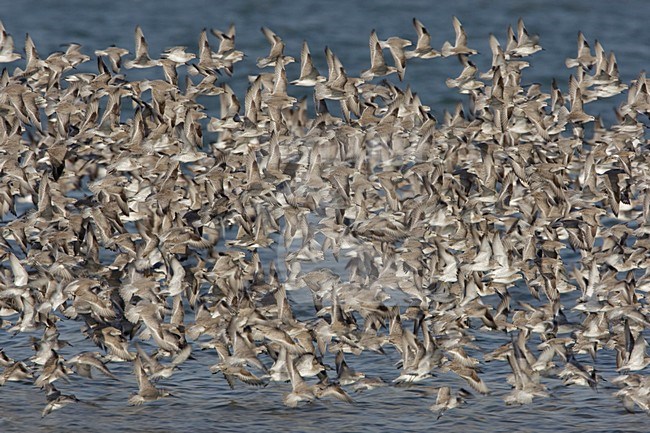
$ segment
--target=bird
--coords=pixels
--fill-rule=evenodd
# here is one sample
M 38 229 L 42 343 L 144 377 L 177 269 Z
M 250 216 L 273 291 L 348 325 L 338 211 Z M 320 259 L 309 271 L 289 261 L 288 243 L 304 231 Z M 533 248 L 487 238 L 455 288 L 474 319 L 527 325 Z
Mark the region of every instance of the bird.
M 385 61 L 380 43 L 375 30 L 373 29 L 370 35 L 369 43 L 371 62 L 370 68 L 361 72 L 361 78 L 365 80 L 371 80 L 376 77 L 385 76 L 397 72 L 397 68 L 393 66 L 388 66 Z
M 58 410 L 72 403 L 76 403 L 81 401 L 77 397 L 71 394 L 63 394 L 51 384 L 47 384 L 46 389 L 47 393 L 46 397 L 48 402 L 41 414 L 42 419 L 43 418 L 48 415 L 55 410 Z
M 443 386 L 439 388 L 436 399 L 436 403 L 430 407 L 431 411 L 438 414 L 436 419 L 440 419 L 446 411 L 456 408 L 465 402 L 465 398 L 472 395 L 470 393 L 461 388 L 456 396 L 451 396 L 451 388 L 447 386 Z
M 383 49 L 389 49 L 395 65 L 400 81 L 403 81 L 405 72 L 407 56 L 404 48 L 412 45 L 411 41 L 403 38 L 392 36 L 385 40 L 379 40 L 380 47 Z
M 110 378 L 115 380 L 119 380 L 106 366 L 104 362 L 100 359 L 101 355 L 99 352 L 83 352 L 68 359 L 66 363 L 73 365 L 80 376 L 88 378 L 92 378 L 92 369 L 94 368 Z
M 14 51 L 14 41 L 12 36 L 6 32 L 5 28 L 2 22 L 0 20 L 0 63 L 9 63 L 13 62 L 22 58 L 20 54 Z
M 128 400 L 129 405 L 140 405 L 147 402 L 153 401 L 174 395 L 163 389 L 156 388 L 152 383 L 144 370 L 143 363 L 138 353 L 133 362 L 133 369 L 138 385 L 138 392 L 130 396 Z
M 271 45 L 269 55 L 263 58 L 259 58 L 257 61 L 258 68 L 271 67 L 275 67 L 277 59 L 282 59 L 284 65 L 291 63 L 295 61 L 294 57 L 284 55 L 285 44 L 280 37 L 267 27 L 262 27 L 261 30 L 267 40 Z
M 283 398 L 284 404 L 288 407 L 294 408 L 298 406 L 299 403 L 304 401 L 308 403 L 312 402 L 316 397 L 314 385 L 308 385 L 296 369 L 295 364 L 295 359 L 291 357 L 287 357 L 286 365 L 292 389 L 291 393 L 286 393 Z
M 307 42 L 303 41 L 301 52 L 301 57 L 300 76 L 298 79 L 291 81 L 291 84 L 299 86 L 313 86 L 317 83 L 325 81 L 325 77 L 321 76 L 317 68 L 314 66 Z
M 528 33 L 526 29 L 522 18 L 519 18 L 517 22 L 517 36 L 515 37 L 512 27 L 508 27 L 508 42 L 506 46 L 505 53 L 507 56 L 518 57 L 524 57 L 529 56 L 543 49 L 538 43 L 539 38 L 537 35 L 531 36 Z
M 226 380 L 231 389 L 234 389 L 236 379 L 246 384 L 254 386 L 265 386 L 266 384 L 263 379 L 252 373 L 243 366 L 245 361 L 241 361 L 230 355 L 228 347 L 222 343 L 216 342 L 213 346 L 217 351 L 220 358 L 220 362 L 210 367 L 210 370 L 213 374 L 221 372 Z M 261 366 L 258 360 L 256 364 Z
M 148 45 L 146 41 L 142 30 L 140 26 L 136 26 L 135 31 L 135 58 L 124 62 L 124 66 L 128 69 L 135 68 L 140 68 L 138 69 L 160 66 L 160 60 L 152 60 L 149 56 L 148 49 Z
M 107 57 L 109 61 L 111 66 L 111 70 L 116 74 L 120 72 L 121 65 L 121 61 L 122 57 L 130 53 L 127 49 L 114 46 L 110 46 L 102 50 L 95 50 L 95 55 L 98 56 Z
M 443 57 L 447 57 L 453 55 L 473 55 L 478 53 L 477 50 L 467 47 L 467 36 L 461 23 L 456 16 L 452 17 L 452 22 L 456 36 L 453 46 L 449 41 L 444 41 L 441 51 L 440 51 Z
M 413 18 L 412 22 L 417 34 L 417 40 L 415 49 L 405 52 L 406 59 L 413 58 L 419 58 L 426 59 L 440 57 L 441 53 L 431 47 L 431 36 L 425 27 L 417 18 Z

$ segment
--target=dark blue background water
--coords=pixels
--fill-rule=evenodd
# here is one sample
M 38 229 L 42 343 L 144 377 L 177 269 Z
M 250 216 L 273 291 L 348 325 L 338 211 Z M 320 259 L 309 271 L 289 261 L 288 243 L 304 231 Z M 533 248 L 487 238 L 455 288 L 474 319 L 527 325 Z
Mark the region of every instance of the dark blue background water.
M 483 54 L 474 58 L 480 70 L 486 70 L 491 59 L 487 36 L 493 32 L 505 47 L 507 26 L 522 16 L 530 34 L 538 33 L 544 50 L 529 59 L 532 66 L 524 72 L 525 81 L 542 83 L 547 91 L 554 76 L 565 90 L 570 72 L 564 65 L 564 59 L 575 56 L 577 32 L 582 30 L 593 47 L 594 38 L 616 53 L 623 82 L 628 82 L 650 65 L 650 2 L 642 1 L 329 1 L 312 2 L 284 1 L 96 1 L 21 0 L 3 2 L 0 17 L 21 51 L 27 31 L 31 35 L 42 58 L 72 42 L 80 43 L 87 54 L 114 44 L 134 51 L 133 28 L 142 25 L 153 58 L 167 47 L 183 45 L 195 53 L 199 34 L 204 27 L 226 30 L 231 21 L 237 25 L 236 45 L 248 56 L 236 65 L 234 78 L 227 79 L 243 99 L 247 74 L 256 74 L 255 60 L 270 49 L 259 28 L 267 25 L 285 40 L 287 47 L 285 53 L 298 58 L 303 39 L 309 43 L 316 64 L 322 72 L 326 71 L 323 50 L 327 44 L 338 56 L 350 75 L 357 75 L 369 66 L 368 35 L 374 27 L 382 40 L 393 35 L 415 40 L 411 19 L 416 16 L 428 28 L 436 48 L 455 37 L 450 18 L 456 14 L 468 32 L 469 44 Z M 467 406 L 449 412 L 438 421 L 427 408 L 435 402 L 435 395 L 424 397 L 411 389 L 387 387 L 355 396 L 356 405 L 325 401 L 291 411 L 280 401 L 290 385 L 272 384 L 261 390 L 242 387 L 232 392 L 221 376 L 211 376 L 206 367 L 217 361 L 215 353 L 202 352 L 164 385 L 180 398 L 167 399 L 135 408 L 126 405 L 129 394 L 138 389 L 127 365 L 110 366 L 123 380 L 119 383 L 99 378 L 92 381 L 73 378 L 70 385 L 60 384 L 61 391 L 73 392 L 86 403 L 69 406 L 41 420 L 40 415 L 46 397 L 34 387 L 11 382 L 0 389 L 0 431 L 320 431 L 417 431 L 433 429 L 479 431 L 648 431 L 648 418 L 644 414 L 628 415 L 611 393 L 615 390 L 605 382 L 598 393 L 584 388 L 563 386 L 559 380 L 549 382 L 553 398 L 536 400 L 532 406 L 506 407 L 501 397 L 511 389 L 504 379 L 510 368 L 503 362 L 488 364 L 482 376 L 493 392 L 491 396 L 474 398 Z M 455 58 L 409 62 L 405 80 L 437 116 L 461 98 L 445 86 L 445 78 L 458 75 L 462 67 Z M 386 357 L 364 354 L 359 360 L 349 356 L 348 363 L 389 380 L 395 377 L 395 353 Z M 22 335 L 15 339 L 0 331 L 0 346 L 15 356 L 32 354 Z M 77 323 L 70 323 L 67 336 L 75 346 L 68 353 L 94 349 L 81 339 Z M 505 336 L 481 334 L 477 344 L 488 350 L 506 342 Z M 614 377 L 612 354 L 605 352 L 595 365 L 607 377 Z M 589 113 L 601 112 L 611 120 L 613 102 L 587 105 Z M 465 386 L 454 377 L 442 375 L 432 380 L 431 385 Z M 298 77 L 298 62 L 287 67 L 289 80 Z M 139 79 L 152 72 L 126 71 L 128 79 Z M 82 66 L 92 71 L 94 61 Z
M 196 52 L 199 32 L 205 27 L 226 30 L 231 22 L 237 25 L 236 46 L 247 54 L 247 58 L 236 66 L 235 87 L 241 95 L 246 86 L 245 75 L 258 73 L 254 60 L 268 53 L 269 45 L 260 31 L 260 26 L 268 26 L 284 39 L 287 45 L 286 53 L 299 59 L 301 42 L 307 39 L 315 62 L 322 72 L 326 71 L 323 49 L 328 46 L 336 53 L 350 75 L 357 75 L 369 65 L 368 35 L 375 28 L 381 39 L 398 36 L 416 40 L 411 18 L 416 17 L 424 23 L 432 37 L 432 45 L 438 49 L 445 40 L 455 40 L 451 20 L 454 14 L 461 20 L 467 32 L 470 46 L 479 50 L 482 55 L 472 58 L 484 72 L 492 60 L 487 38 L 493 32 L 505 47 L 507 25 L 515 27 L 518 18 L 523 17 L 529 33 L 540 35 L 544 50 L 531 58 L 532 67 L 524 71 L 525 80 L 549 86 L 553 77 L 566 89 L 570 72 L 564 65 L 565 58 L 575 56 L 577 33 L 583 31 L 591 45 L 597 38 L 607 51 L 613 50 L 617 56 L 622 79 L 627 82 L 649 65 L 650 32 L 646 30 L 650 15 L 650 3 L 643 1 L 486 1 L 367 0 L 363 1 L 209 1 L 205 0 L 115 1 L 81 0 L 64 1 L 44 0 L 5 1 L 0 18 L 22 49 L 25 32 L 31 35 L 41 56 L 66 48 L 65 44 L 75 42 L 83 45 L 87 54 L 113 44 L 134 51 L 133 31 L 136 25 L 142 25 L 152 55 L 162 52 L 165 48 L 180 45 Z M 455 58 L 427 60 L 416 59 L 408 64 L 406 77 L 423 101 L 439 113 L 460 98 L 443 83 L 445 78 L 458 75 L 463 68 Z M 288 66 L 288 77 L 298 78 L 299 61 Z M 143 72 L 130 70 L 126 77 L 139 78 L 138 73 L 151 75 L 151 70 Z M 597 109 L 610 112 L 608 103 Z M 93 69 L 95 65 L 89 62 L 85 67 Z

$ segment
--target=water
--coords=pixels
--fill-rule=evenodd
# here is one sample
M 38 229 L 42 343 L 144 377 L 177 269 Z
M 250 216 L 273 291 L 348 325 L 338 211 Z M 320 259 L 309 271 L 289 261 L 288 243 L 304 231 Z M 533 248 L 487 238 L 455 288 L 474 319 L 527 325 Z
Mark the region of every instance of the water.
M 490 63 L 488 36 L 493 32 L 504 46 L 507 25 L 523 17 L 530 34 L 539 34 L 544 51 L 530 58 L 532 66 L 524 72 L 525 81 L 541 83 L 547 92 L 554 76 L 565 90 L 570 72 L 564 67 L 564 59 L 575 55 L 577 30 L 583 31 L 593 47 L 594 38 L 616 53 L 622 81 L 628 82 L 650 63 L 650 34 L 647 30 L 650 3 L 642 1 L 595 2 L 591 1 L 403 1 L 362 1 L 294 2 L 289 0 L 270 2 L 241 1 L 229 2 L 160 0 L 155 2 L 135 1 L 89 1 L 23 0 L 4 4 L 0 18 L 21 49 L 25 32 L 30 32 L 42 57 L 70 42 L 80 43 L 88 54 L 113 44 L 133 50 L 133 29 L 138 23 L 144 30 L 152 56 L 169 46 L 186 45 L 194 52 L 202 28 L 226 29 L 232 21 L 237 25 L 237 48 L 247 53 L 247 58 L 236 66 L 234 78 L 227 78 L 241 99 L 246 86 L 245 75 L 257 73 L 254 60 L 267 54 L 269 46 L 259 30 L 262 25 L 273 29 L 288 44 L 285 53 L 298 58 L 302 40 L 308 40 L 317 68 L 326 71 L 323 49 L 327 45 L 335 52 L 351 75 L 356 75 L 369 64 L 367 37 L 374 27 L 382 39 L 393 35 L 414 39 L 411 17 L 420 18 L 431 34 L 433 47 L 440 47 L 445 40 L 453 40 L 452 15 L 458 16 L 469 35 L 469 46 L 477 48 L 483 55 L 474 58 L 481 71 Z M 435 395 L 421 397 L 422 387 L 387 387 L 355 395 L 356 405 L 322 400 L 293 410 L 283 407 L 282 396 L 291 385 L 274 383 L 261 390 L 239 385 L 233 392 L 220 375 L 211 375 L 207 368 L 218 360 L 214 351 L 195 351 L 196 360 L 187 362 L 171 379 L 160 384 L 178 396 L 137 407 L 126 406 L 127 398 L 138 388 L 127 364 L 110 364 L 112 371 L 122 379 L 119 383 L 99 376 L 91 381 L 72 376 L 70 385 L 56 382 L 61 392 L 72 392 L 85 403 L 70 405 L 41 420 L 40 413 L 45 404 L 45 395 L 34 387 L 12 382 L 0 388 L 0 431 L 184 431 L 259 431 L 268 430 L 311 431 L 421 431 L 426 429 L 512 431 L 648 431 L 646 414 L 627 414 L 606 381 L 601 384 L 598 393 L 578 386 L 566 387 L 557 379 L 546 380 L 552 396 L 521 407 L 506 407 L 501 398 L 511 389 L 504 379 L 510 368 L 504 361 L 486 364 L 482 375 L 493 394 L 475 397 L 464 407 L 450 411 L 438 420 L 427 408 L 435 402 Z M 406 80 L 438 117 L 461 98 L 443 84 L 445 78 L 458 75 L 462 67 L 454 58 L 409 62 Z M 399 356 L 392 350 L 385 356 L 364 353 L 358 360 L 353 356 L 345 357 L 350 365 L 389 381 L 398 375 L 394 365 Z M 61 351 L 64 358 L 81 351 L 96 349 L 79 334 L 79 323 L 67 321 L 59 330 L 74 346 Z M 27 357 L 33 354 L 23 335 L 13 337 L 2 331 L 0 345 L 14 357 Z M 595 365 L 606 379 L 615 377 L 613 353 L 602 350 Z M 506 335 L 477 333 L 477 344 L 486 352 L 508 341 Z M 467 385 L 453 375 L 441 374 L 423 386 L 451 385 L 454 389 Z M 613 100 L 589 106 L 588 111 L 612 119 Z M 300 293 L 291 293 L 298 315 L 303 302 Z M 298 63 L 287 66 L 288 79 L 298 76 Z M 130 70 L 126 76 L 133 80 L 151 73 Z M 81 66 L 92 71 L 93 61 Z
M 563 63 L 566 58 L 575 56 L 577 34 L 580 29 L 593 47 L 593 39 L 598 39 L 606 50 L 616 52 L 622 81 L 628 82 L 649 66 L 650 35 L 645 26 L 650 6 L 642 1 L 597 2 L 579 1 L 470 1 L 466 2 L 413 0 L 398 2 L 388 0 L 348 2 L 341 0 L 325 2 L 295 2 L 287 0 L 269 2 L 249 1 L 214 2 L 206 0 L 190 0 L 182 3 L 172 0 L 148 1 L 83 1 L 27 0 L 6 4 L 0 17 L 18 45 L 22 47 L 24 34 L 29 32 L 42 56 L 65 48 L 65 44 L 73 42 L 81 44 L 89 54 L 112 44 L 134 50 L 133 30 L 137 24 L 142 26 L 151 53 L 159 53 L 168 47 L 182 45 L 196 51 L 198 36 L 203 28 L 227 29 L 231 22 L 237 25 L 236 46 L 248 56 L 245 60 L 237 64 L 235 76 L 233 86 L 241 98 L 247 84 L 243 77 L 258 73 L 254 60 L 268 54 L 269 46 L 259 28 L 266 25 L 280 35 L 287 45 L 285 52 L 298 59 L 303 39 L 308 41 L 316 65 L 322 73 L 327 71 L 323 51 L 326 45 L 338 56 L 349 73 L 356 76 L 369 65 L 368 37 L 371 29 L 377 29 L 379 37 L 399 36 L 414 40 L 415 34 L 411 21 L 414 16 L 424 23 L 432 37 L 432 46 L 439 48 L 446 39 L 453 42 L 454 34 L 450 19 L 454 14 L 461 20 L 468 34 L 468 44 L 483 54 L 473 58 L 480 70 L 486 70 L 491 60 L 488 37 L 493 32 L 505 47 L 507 25 L 516 26 L 517 18 L 522 17 L 530 34 L 539 33 L 544 50 L 531 58 L 533 66 L 524 71 L 524 82 L 540 82 L 548 91 L 552 79 L 556 77 L 561 88 L 567 89 L 570 72 Z M 437 116 L 460 100 L 459 95 L 444 85 L 445 78 L 458 75 L 463 68 L 455 58 L 428 61 L 416 59 L 408 64 L 406 77 L 424 103 L 430 105 Z M 612 116 L 611 103 L 590 105 L 592 115 L 598 111 L 607 116 Z M 128 78 L 151 77 L 151 70 L 127 72 Z M 287 66 L 287 77 L 298 76 L 298 61 Z M 81 66 L 92 70 L 95 66 L 93 61 Z M 292 89 L 297 96 L 301 89 Z

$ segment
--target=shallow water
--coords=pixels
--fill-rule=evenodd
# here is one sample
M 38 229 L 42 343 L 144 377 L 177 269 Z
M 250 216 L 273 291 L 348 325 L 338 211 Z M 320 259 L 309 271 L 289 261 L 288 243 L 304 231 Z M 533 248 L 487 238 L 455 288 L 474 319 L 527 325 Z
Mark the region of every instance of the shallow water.
M 282 403 L 283 394 L 290 391 L 290 385 L 274 383 L 259 389 L 238 384 L 235 390 L 231 390 L 221 375 L 211 375 L 207 368 L 218 360 L 215 351 L 194 351 L 195 360 L 188 361 L 171 378 L 157 383 L 176 396 L 137 407 L 127 406 L 128 396 L 138 389 L 129 364 L 110 364 L 111 371 L 122 380 L 117 382 L 98 375 L 92 380 L 71 376 L 70 385 L 57 381 L 59 391 L 73 393 L 83 402 L 67 406 L 41 419 L 40 412 L 46 403 L 44 394 L 35 387 L 19 383 L 9 383 L 1 388 L 0 403 L 3 409 L 0 418 L 0 430 L 6 432 L 39 431 L 47 432 L 91 430 L 98 432 L 127 431 L 183 431 L 191 424 L 193 431 L 263 431 L 267 430 L 310 431 L 421 431 L 432 428 L 456 431 L 461 428 L 477 431 L 552 431 L 562 428 L 572 431 L 647 431 L 647 416 L 643 414 L 628 414 L 612 394 L 616 388 L 602 381 L 598 393 L 583 387 L 565 387 L 559 379 L 546 379 L 551 398 L 536 399 L 533 404 L 519 407 L 506 406 L 502 399 L 511 389 L 504 379 L 511 369 L 506 362 L 486 362 L 482 376 L 493 393 L 487 396 L 476 395 L 465 406 L 449 411 L 438 420 L 429 408 L 435 401 L 435 394 L 425 395 L 431 386 L 449 385 L 455 389 L 468 386 L 452 374 L 443 373 L 420 384 L 408 387 L 385 387 L 353 395 L 357 403 L 353 405 L 327 400 L 318 400 L 312 404 L 294 409 L 286 408 Z M 385 355 L 366 353 L 359 359 L 349 354 L 346 358 L 351 366 L 389 381 L 398 375 L 394 365 L 400 356 L 392 349 Z M 60 351 L 64 357 L 82 350 L 92 350 L 92 345 L 82 339 L 74 322 L 60 326 L 62 336 L 69 336 L 72 347 Z M 507 342 L 509 338 L 503 334 L 481 332 L 476 343 L 483 349 L 491 349 Z M 601 350 L 595 366 L 606 378 L 615 376 L 613 353 Z M 1 345 L 11 354 L 28 353 L 4 334 Z M 325 361 L 333 367 L 334 359 Z
M 490 62 L 488 35 L 494 33 L 504 46 L 507 24 L 516 25 L 517 17 L 523 17 L 530 34 L 538 33 L 545 51 L 530 57 L 532 66 L 523 73 L 529 82 L 541 82 L 547 92 L 554 76 L 565 90 L 570 72 L 564 67 L 564 58 L 575 55 L 577 31 L 582 30 L 590 42 L 597 39 L 616 54 L 623 82 L 628 82 L 650 64 L 650 33 L 646 29 L 650 3 L 639 1 L 598 2 L 586 1 L 469 1 L 418 1 L 300 2 L 227 2 L 162 0 L 154 2 L 47 1 L 25 0 L 4 4 L 0 18 L 21 49 L 24 33 L 30 32 L 42 57 L 70 42 L 81 43 L 88 54 L 113 44 L 133 49 L 133 27 L 142 25 L 152 55 L 177 44 L 194 48 L 202 27 L 225 29 L 233 21 L 237 26 L 237 47 L 249 56 L 236 66 L 234 78 L 223 77 L 242 96 L 246 85 L 245 75 L 256 73 L 255 59 L 267 54 L 268 45 L 258 28 L 268 25 L 287 42 L 286 54 L 298 57 L 302 39 L 308 40 L 315 62 L 321 71 L 326 70 L 322 49 L 328 44 L 352 75 L 368 67 L 368 33 L 375 27 L 381 39 L 393 35 L 414 39 L 411 17 L 417 16 L 432 33 L 434 47 L 440 47 L 444 40 L 454 39 L 450 16 L 457 15 L 468 33 L 470 44 L 483 54 L 475 58 L 480 70 Z M 447 384 L 456 389 L 467 385 L 452 374 L 442 374 L 415 387 L 384 387 L 354 396 L 355 406 L 322 399 L 294 410 L 283 407 L 282 396 L 291 385 L 272 383 L 262 390 L 239 385 L 233 392 L 221 375 L 210 375 L 208 367 L 218 361 L 214 351 L 195 351 L 196 360 L 186 362 L 170 380 L 159 383 L 177 396 L 137 407 L 128 407 L 127 398 L 138 388 L 127 364 L 110 364 L 111 370 L 122 379 L 119 383 L 100 376 L 91 381 L 72 376 L 70 385 L 56 382 L 62 393 L 74 393 L 83 403 L 70 405 L 41 420 L 40 413 L 46 403 L 44 394 L 34 387 L 19 383 L 9 383 L 0 389 L 0 431 L 183 431 L 191 425 L 193 431 L 420 431 L 427 429 L 517 431 L 648 431 L 646 414 L 627 414 L 608 383 L 602 382 L 598 392 L 578 386 L 566 387 L 557 378 L 546 381 L 552 396 L 521 407 L 507 407 L 501 398 L 511 390 L 504 377 L 510 372 L 507 362 L 486 363 L 482 376 L 493 394 L 473 398 L 468 405 L 448 412 L 438 420 L 428 408 L 435 402 L 435 395 L 421 396 L 427 387 Z M 454 58 L 410 62 L 407 69 L 407 81 L 438 117 L 461 98 L 445 86 L 444 79 L 458 74 L 463 68 Z M 393 364 L 400 358 L 391 348 L 386 356 L 365 353 L 360 359 L 347 355 L 348 364 L 390 381 L 398 374 Z M 61 351 L 64 357 L 96 347 L 82 339 L 79 322 L 66 321 L 60 325 L 61 337 L 74 345 Z M 13 337 L 4 331 L 0 333 L 0 346 L 15 358 L 32 356 L 24 335 Z M 477 343 L 486 353 L 509 340 L 505 334 L 476 332 Z M 601 351 L 595 366 L 605 379 L 615 377 L 613 352 Z M 289 294 L 297 314 L 310 314 L 310 295 L 293 291 Z M 612 117 L 612 100 L 589 105 L 588 112 Z M 289 78 L 298 75 L 298 63 L 286 67 Z M 280 250 L 262 257 L 268 261 L 285 253 Z M 332 261 L 326 264 L 343 274 L 342 265 Z M 527 295 L 513 290 L 513 302 Z M 139 71 L 127 71 L 128 78 L 137 79 Z M 93 69 L 93 61 L 82 66 Z M 332 367 L 335 360 L 325 359 Z

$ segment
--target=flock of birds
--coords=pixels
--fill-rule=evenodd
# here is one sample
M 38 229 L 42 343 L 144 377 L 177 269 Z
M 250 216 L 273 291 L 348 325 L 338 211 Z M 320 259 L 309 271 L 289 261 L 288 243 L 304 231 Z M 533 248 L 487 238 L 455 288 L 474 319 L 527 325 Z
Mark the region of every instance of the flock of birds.
M 292 61 L 281 38 L 266 27 L 261 30 L 271 46 L 268 56 L 257 60 L 259 74 L 250 77 L 243 103 L 220 77 L 231 75 L 244 54 L 235 48 L 235 28 L 200 32 L 198 54 L 176 46 L 152 59 L 141 27 L 135 29 L 135 54 L 115 46 L 95 51 L 97 72 L 80 72 L 79 65 L 92 59 L 76 45 L 42 58 L 30 37 L 26 37 L 24 65 L 0 76 L 0 203 L 1 223 L 0 316 L 4 341 L 28 336 L 35 356 L 21 360 L 0 349 L 0 385 L 10 381 L 28 382 L 44 391 L 47 402 L 43 415 L 80 400 L 55 388 L 73 374 L 86 378 L 99 374 L 120 381 L 109 369 L 117 362 L 131 363 L 138 386 L 127 403 L 137 405 L 171 395 L 155 381 L 170 378 L 198 349 L 211 351 L 215 362 L 210 371 L 222 375 L 230 386 L 291 382 L 283 403 L 290 407 L 328 397 L 352 403 L 350 392 L 422 381 L 448 371 L 468 387 L 438 386 L 431 410 L 440 416 L 477 393 L 491 392 L 481 373 L 489 361 L 509 363 L 507 404 L 525 404 L 550 395 L 548 380 L 597 389 L 603 378 L 593 365 L 600 350 L 615 351 L 617 376 L 609 377 L 626 409 L 650 412 L 650 383 L 643 371 L 650 362 L 644 331 L 650 324 L 646 294 L 650 289 L 650 154 L 645 132 L 650 111 L 650 83 L 643 72 L 628 85 L 620 80 L 615 56 L 579 34 L 577 57 L 565 60 L 572 73 L 565 93 L 554 82 L 547 94 L 540 84 L 521 84 L 527 57 L 542 49 L 520 20 L 515 31 L 509 27 L 505 46 L 491 35 L 492 64 L 488 71 L 478 71 L 462 24 L 454 17 L 455 41 L 434 50 L 427 28 L 415 18 L 416 41 L 370 33 L 370 68 L 351 76 L 334 53 L 326 47 L 327 76 L 318 72 L 306 41 L 300 54 L 300 76 L 290 82 L 284 67 Z M 457 57 L 464 70 L 446 83 L 469 99 L 438 119 L 409 87 L 404 90 L 384 77 L 404 78 L 408 62 Z M 347 361 L 368 351 L 399 354 L 394 378 L 372 377 L 353 369 Z M 96 348 L 64 359 L 58 323 L 76 321 Z M 627 92 L 611 127 L 585 111 L 585 103 Z M 12 37 L 0 23 L 0 63 L 20 62 Z M 165 78 L 128 81 L 123 71 L 132 68 L 153 68 Z M 481 334 L 504 334 L 508 343 L 488 353 L 481 350 Z M 313 101 L 290 96 L 292 86 L 313 87 Z M 221 115 L 212 117 L 201 102 L 218 95 Z M 314 305 L 296 305 L 293 292 L 310 293 Z M 263 263 L 270 251 L 279 256 Z M 204 141 L 205 129 L 216 138 Z

